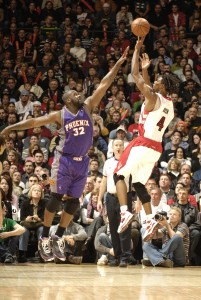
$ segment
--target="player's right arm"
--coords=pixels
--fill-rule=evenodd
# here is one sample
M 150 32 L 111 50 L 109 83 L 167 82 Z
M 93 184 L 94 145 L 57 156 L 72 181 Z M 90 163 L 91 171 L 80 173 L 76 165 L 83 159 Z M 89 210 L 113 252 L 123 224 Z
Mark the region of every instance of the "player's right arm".
M 107 90 L 110 86 L 114 80 L 122 64 L 126 61 L 128 52 L 129 51 L 129 47 L 127 47 L 122 55 L 113 67 L 104 77 L 101 81 L 98 87 L 91 96 L 90 96 L 85 100 L 85 104 L 87 105 L 90 112 L 92 112 L 93 109 L 100 104 L 101 101 Z
M 107 189 L 107 177 L 105 176 L 103 176 L 100 187 L 99 192 L 97 207 L 98 211 L 101 212 L 103 208 L 103 201 L 104 195 Z
M 131 73 L 138 88 L 145 97 L 145 108 L 147 111 L 151 111 L 154 109 L 157 99 L 157 95 L 149 85 L 147 85 L 144 79 L 140 73 L 139 70 L 139 61 L 140 55 L 139 57 L 140 51 L 140 50 L 143 44 L 144 38 L 139 38 L 139 36 L 135 46 L 135 50 L 133 55 L 132 62 Z
M 57 122 L 57 123 L 61 125 L 61 111 L 57 111 L 57 112 L 52 113 L 41 117 L 24 120 L 15 124 L 11 125 L 4 129 L 1 133 L 4 136 L 8 136 L 9 132 L 13 130 L 24 130 L 40 126 L 48 125 L 48 124 Z

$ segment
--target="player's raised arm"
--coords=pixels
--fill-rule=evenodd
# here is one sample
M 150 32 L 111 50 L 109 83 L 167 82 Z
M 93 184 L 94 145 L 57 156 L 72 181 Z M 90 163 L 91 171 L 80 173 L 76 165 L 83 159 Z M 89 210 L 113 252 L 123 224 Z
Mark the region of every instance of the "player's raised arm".
M 156 99 L 157 101 L 157 96 L 153 90 L 150 86 L 146 84 L 145 80 L 141 74 L 139 70 L 139 68 L 140 50 L 143 44 L 144 38 L 145 37 L 140 38 L 139 36 L 138 39 L 136 43 L 134 52 L 132 60 L 132 64 L 131 73 L 138 88 L 143 94 L 145 96 L 146 100 L 145 99 L 146 110 L 151 111 L 155 107 Z
M 142 76 L 146 84 L 150 86 L 151 88 L 152 86 L 152 85 L 150 81 L 150 77 L 148 73 L 148 69 L 151 63 L 151 59 L 150 61 L 148 54 L 147 53 L 143 53 L 141 59 L 140 57 L 141 61 L 142 75 Z
M 60 111 L 58 111 L 41 117 L 24 120 L 15 124 L 9 126 L 4 129 L 1 133 L 4 136 L 8 136 L 9 132 L 13 130 L 23 130 L 40 126 L 43 126 L 52 123 L 56 122 L 60 124 L 61 123 L 61 119 L 60 115 L 61 115 Z
M 92 111 L 94 107 L 98 106 L 101 100 L 105 94 L 107 90 L 110 86 L 115 78 L 122 64 L 126 61 L 128 52 L 129 51 L 129 47 L 127 47 L 123 54 L 120 58 L 116 63 L 113 68 L 109 71 L 101 81 L 98 87 L 95 91 L 92 96 L 88 97 L 85 101 L 90 111 Z

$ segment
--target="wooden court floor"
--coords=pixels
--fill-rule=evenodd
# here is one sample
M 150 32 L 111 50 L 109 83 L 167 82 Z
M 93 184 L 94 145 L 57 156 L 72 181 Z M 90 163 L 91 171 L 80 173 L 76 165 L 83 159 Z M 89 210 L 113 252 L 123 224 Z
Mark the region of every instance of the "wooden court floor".
M 176 300 L 201 299 L 201 267 L 191 267 L 170 269 L 138 266 L 130 266 L 126 268 L 90 265 L 89 264 L 77 265 L 72 265 L 40 264 L 29 263 L 25 264 L 7 265 L 0 264 L 0 300 L 19 300 L 23 299 L 28 300 L 62 300 L 66 299 L 79 300 L 119 300 L 139 299 L 142 300 Z

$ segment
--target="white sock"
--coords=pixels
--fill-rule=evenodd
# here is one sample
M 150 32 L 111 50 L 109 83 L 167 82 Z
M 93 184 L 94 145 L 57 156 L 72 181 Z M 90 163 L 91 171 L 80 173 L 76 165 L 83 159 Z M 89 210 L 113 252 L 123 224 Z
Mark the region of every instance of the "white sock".
M 147 216 L 146 214 L 146 220 L 148 221 L 152 219 L 153 217 L 153 215 L 152 214 L 148 214 Z
M 128 206 L 126 205 L 122 205 L 120 208 L 121 213 L 125 213 L 128 209 Z

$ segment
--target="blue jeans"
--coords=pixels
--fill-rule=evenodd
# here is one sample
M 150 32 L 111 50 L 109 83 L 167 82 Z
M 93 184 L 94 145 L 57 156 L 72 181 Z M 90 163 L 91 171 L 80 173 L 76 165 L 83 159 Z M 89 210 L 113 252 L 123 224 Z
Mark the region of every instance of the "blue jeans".
M 108 248 L 113 248 L 112 242 L 108 235 L 105 233 L 101 233 L 99 237 L 99 240 L 101 244 Z
M 108 235 L 105 233 L 101 233 L 99 237 L 99 240 L 101 244 L 108 248 L 112 249 L 113 247 L 112 242 Z M 111 261 L 115 259 L 111 254 L 103 253 L 108 256 L 109 261 Z
M 152 264 L 154 267 L 165 259 L 169 258 L 169 259 L 173 260 L 174 266 L 181 266 L 181 267 L 185 266 L 186 262 L 185 249 L 184 250 L 183 239 L 179 235 L 175 234 L 167 243 L 163 245 L 162 249 L 160 249 L 155 246 L 150 242 L 144 242 L 143 249 L 146 255 Z

